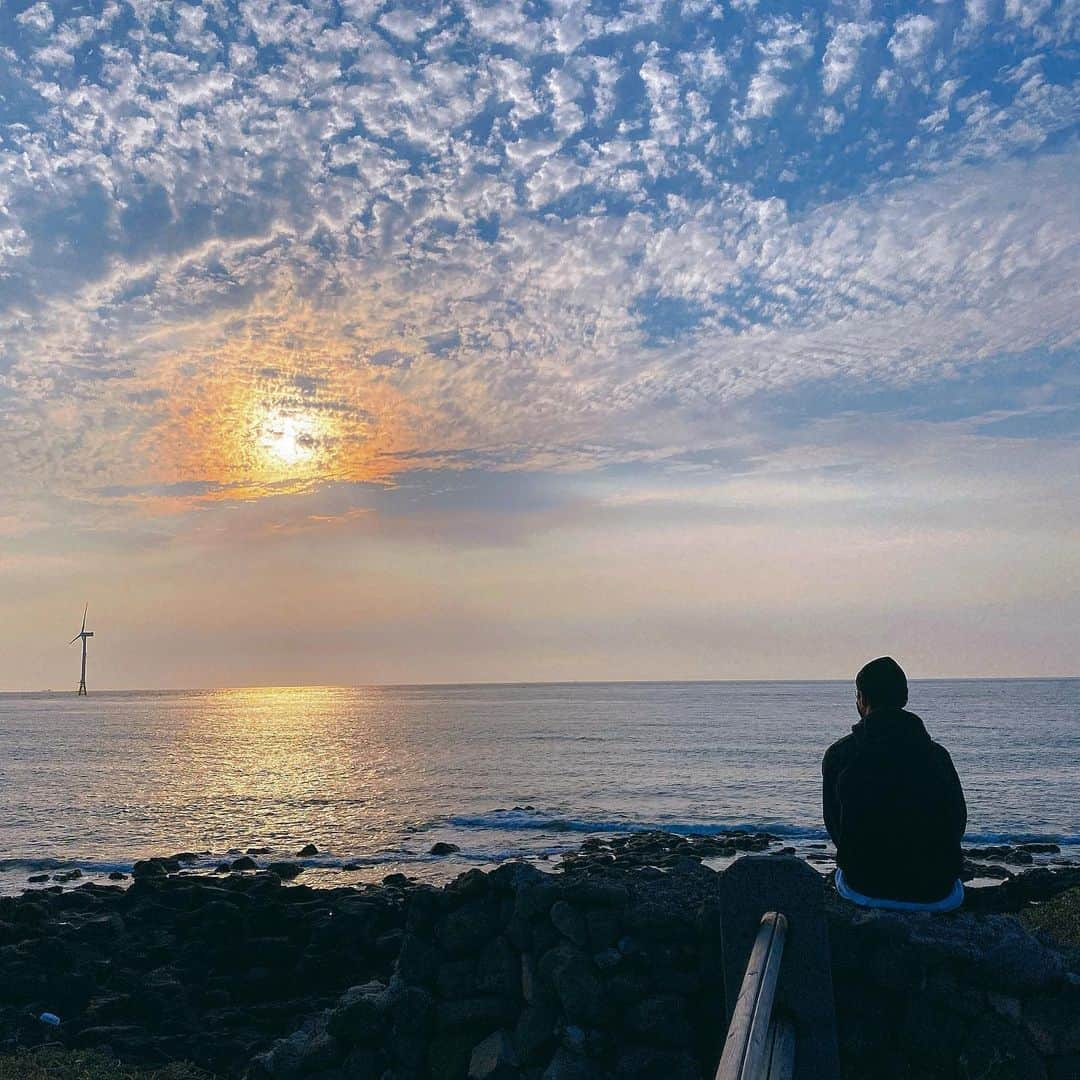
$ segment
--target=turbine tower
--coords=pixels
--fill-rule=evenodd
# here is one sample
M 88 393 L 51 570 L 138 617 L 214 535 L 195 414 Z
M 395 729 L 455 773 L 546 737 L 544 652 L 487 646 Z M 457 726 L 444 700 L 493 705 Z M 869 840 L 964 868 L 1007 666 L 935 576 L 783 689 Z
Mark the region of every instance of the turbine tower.
M 88 607 L 88 603 L 84 608 L 84 612 L 81 631 L 70 640 L 69 645 L 73 644 L 81 639 L 82 647 L 81 676 L 77 694 L 84 697 L 87 693 L 86 684 L 86 644 L 87 638 L 94 636 L 94 632 L 86 630 L 86 618 Z

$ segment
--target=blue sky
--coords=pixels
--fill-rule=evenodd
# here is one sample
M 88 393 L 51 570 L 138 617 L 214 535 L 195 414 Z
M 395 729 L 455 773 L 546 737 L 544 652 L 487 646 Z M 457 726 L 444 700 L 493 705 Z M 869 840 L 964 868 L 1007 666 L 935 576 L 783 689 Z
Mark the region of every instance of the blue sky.
M 810 6 L 762 3 L 506 4 L 43 2 L 0 5 L 0 602 L 6 609 L 0 687 L 62 683 L 71 597 L 89 600 L 110 631 L 94 642 L 110 685 L 514 678 L 845 674 L 868 653 L 892 651 L 926 674 L 1076 672 L 1080 370 L 1080 8 L 1052 0 Z M 145 634 L 153 609 L 172 613 L 169 633 Z

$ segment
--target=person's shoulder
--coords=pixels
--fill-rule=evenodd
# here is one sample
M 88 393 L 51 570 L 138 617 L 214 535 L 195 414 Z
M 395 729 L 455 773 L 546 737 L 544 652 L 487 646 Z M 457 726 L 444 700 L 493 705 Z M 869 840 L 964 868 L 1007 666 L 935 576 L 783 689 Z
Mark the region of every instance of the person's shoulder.
M 930 751 L 936 761 L 942 764 L 946 764 L 952 766 L 952 759 L 950 754 L 946 747 L 936 740 L 931 739 L 930 744 Z
M 827 768 L 833 765 L 837 765 L 844 761 L 855 750 L 856 740 L 854 733 L 850 733 L 833 742 L 824 753 L 823 760 L 823 768 Z

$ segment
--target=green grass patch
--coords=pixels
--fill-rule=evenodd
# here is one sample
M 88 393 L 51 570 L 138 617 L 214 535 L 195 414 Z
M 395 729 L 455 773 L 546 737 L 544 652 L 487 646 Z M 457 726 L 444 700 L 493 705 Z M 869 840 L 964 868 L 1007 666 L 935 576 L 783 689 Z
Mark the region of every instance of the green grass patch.
M 1030 930 L 1043 932 L 1062 947 L 1080 948 L 1080 888 L 1074 888 L 1065 892 L 1050 900 L 1028 908 L 1020 914 L 1021 920 Z
M 38 1050 L 24 1050 L 14 1054 L 0 1055 L 0 1080 L 214 1080 L 211 1075 L 191 1065 L 176 1063 L 157 1068 L 138 1067 L 122 1063 L 94 1051 L 70 1051 L 52 1048 L 43 1048 Z

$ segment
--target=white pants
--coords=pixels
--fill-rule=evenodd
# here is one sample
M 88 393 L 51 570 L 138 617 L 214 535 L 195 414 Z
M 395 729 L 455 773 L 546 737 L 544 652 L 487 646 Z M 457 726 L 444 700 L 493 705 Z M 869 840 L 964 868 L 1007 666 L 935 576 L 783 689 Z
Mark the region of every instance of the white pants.
M 844 878 L 842 870 L 836 869 L 835 882 L 838 892 L 846 899 L 862 907 L 900 911 L 950 912 L 960 907 L 964 899 L 964 887 L 958 878 L 949 893 L 941 900 L 930 902 L 918 902 L 868 897 L 851 888 Z

